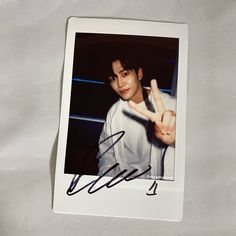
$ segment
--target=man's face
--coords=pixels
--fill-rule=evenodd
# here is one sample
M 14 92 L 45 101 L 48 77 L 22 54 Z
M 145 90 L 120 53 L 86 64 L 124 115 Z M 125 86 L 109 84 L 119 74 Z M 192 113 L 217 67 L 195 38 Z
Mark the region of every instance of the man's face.
M 116 60 L 116 61 L 112 62 L 112 68 L 114 75 L 109 78 L 111 87 L 123 100 L 127 101 L 131 100 L 137 103 L 141 102 L 143 99 L 142 91 L 142 87 L 140 81 L 141 80 L 143 75 L 142 68 L 138 68 L 138 74 L 132 69 L 133 70 L 128 70 L 124 69 L 120 61 Z

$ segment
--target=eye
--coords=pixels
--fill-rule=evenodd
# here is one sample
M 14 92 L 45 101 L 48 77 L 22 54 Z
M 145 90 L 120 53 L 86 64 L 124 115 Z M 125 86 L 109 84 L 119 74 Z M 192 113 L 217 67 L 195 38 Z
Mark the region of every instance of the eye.
M 128 75 L 129 75 L 129 71 L 125 70 L 124 70 L 121 75 L 122 75 L 123 79 L 124 78 Z
M 108 82 L 112 83 L 113 82 L 115 81 L 117 77 L 113 75 L 108 77 Z

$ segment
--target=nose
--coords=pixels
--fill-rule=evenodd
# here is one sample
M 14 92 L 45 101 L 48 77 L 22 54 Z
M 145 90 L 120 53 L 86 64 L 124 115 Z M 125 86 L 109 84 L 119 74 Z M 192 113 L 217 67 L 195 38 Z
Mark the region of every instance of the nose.
M 125 85 L 125 83 L 124 78 L 123 78 L 120 76 L 118 76 L 117 79 L 118 87 L 121 87 Z

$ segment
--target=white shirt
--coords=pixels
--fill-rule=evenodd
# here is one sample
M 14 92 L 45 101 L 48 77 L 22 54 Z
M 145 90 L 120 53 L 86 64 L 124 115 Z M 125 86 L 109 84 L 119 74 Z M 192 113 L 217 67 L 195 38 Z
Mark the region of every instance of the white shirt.
M 124 138 L 124 154 L 127 160 L 127 164 L 137 169 L 141 172 L 145 171 L 148 167 L 150 163 L 149 156 L 150 158 L 151 144 L 151 140 L 148 140 L 147 132 L 149 121 L 148 119 L 132 109 L 127 103 L 125 103 L 122 110 L 124 113 L 124 121 L 123 126 L 125 131 Z M 145 102 L 144 101 L 140 103 L 137 105 L 141 107 L 147 109 Z
M 126 101 L 120 100 L 111 107 L 109 111 L 100 137 L 100 141 L 108 139 L 100 145 L 99 146 L 99 151 L 98 155 L 99 161 L 99 175 L 103 174 L 107 170 L 116 163 L 120 165 L 105 175 L 114 176 L 125 169 L 129 171 L 133 170 L 137 168 L 140 172 L 147 169 L 150 164 L 152 168 L 151 171 L 141 178 L 150 178 L 154 177 L 161 178 L 162 156 L 164 150 L 162 145 L 158 139 L 148 134 L 150 130 L 147 126 L 148 123 L 146 118 L 131 109 Z M 174 179 L 174 147 L 169 146 L 165 155 L 164 172 L 166 179 Z M 175 111 L 176 100 L 165 93 L 161 93 L 162 100 L 166 109 Z M 103 153 L 117 141 L 117 136 L 107 139 L 106 138 L 120 131 L 125 131 L 124 136 L 108 151 L 100 157 L 100 154 Z M 144 106 L 146 105 L 141 103 L 140 106 Z M 127 171 L 123 176 L 128 173 Z

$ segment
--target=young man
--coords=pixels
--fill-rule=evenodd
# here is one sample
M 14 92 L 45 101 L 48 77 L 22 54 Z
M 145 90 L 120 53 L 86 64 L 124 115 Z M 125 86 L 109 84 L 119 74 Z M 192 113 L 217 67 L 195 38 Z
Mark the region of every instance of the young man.
M 113 59 L 111 64 L 112 70 L 112 75 L 108 78 L 111 88 L 119 95 L 120 99 L 109 110 L 100 138 L 99 152 L 97 157 L 99 160 L 99 175 L 115 176 L 121 172 L 127 170 L 124 175 L 133 170 L 137 169 L 136 175 L 146 172 L 139 178 L 165 179 L 174 180 L 174 157 L 175 135 L 175 124 L 176 118 L 175 114 L 176 100 L 167 94 L 163 93 L 158 89 L 156 80 L 151 80 L 151 88 L 143 88 L 141 82 L 143 75 L 143 69 L 125 58 L 118 57 Z M 113 134 L 124 131 L 122 138 L 117 142 L 118 136 Z M 120 164 L 113 168 L 116 163 Z M 151 170 L 146 171 L 151 166 Z

